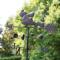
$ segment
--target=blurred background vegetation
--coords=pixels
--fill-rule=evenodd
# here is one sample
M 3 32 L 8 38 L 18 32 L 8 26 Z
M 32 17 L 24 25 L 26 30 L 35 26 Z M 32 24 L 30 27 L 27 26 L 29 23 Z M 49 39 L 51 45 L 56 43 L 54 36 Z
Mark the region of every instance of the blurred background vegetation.
M 29 59 L 32 60 L 60 60 L 60 0 L 30 0 L 30 3 L 29 4 L 25 4 L 23 8 L 27 13 L 33 12 L 35 13 L 33 19 L 34 22 L 44 22 L 46 24 L 54 24 L 58 27 L 55 28 L 57 29 L 56 32 L 54 32 L 50 33 L 43 29 L 35 27 L 36 28 L 30 28 L 29 41 L 29 46 L 28 44 L 29 48 Z M 7 56 L 16 55 L 16 51 L 14 47 L 14 43 L 15 45 L 15 47 L 21 47 L 20 54 L 17 53 L 17 55 L 20 55 L 22 60 L 25 60 L 26 48 L 26 29 L 24 28 L 16 28 L 19 27 L 23 27 L 24 25 L 22 23 L 22 19 L 19 15 L 20 11 L 21 12 L 20 8 L 17 12 L 16 16 L 14 17 L 10 17 L 7 22 L 5 26 L 6 26 L 6 30 L 5 30 L 2 40 L 4 44 L 3 45 L 3 49 L 2 47 L 1 51 L 3 54 L 3 56 L 5 52 L 5 56 Z M 16 34 L 16 36 L 13 35 Z M 40 36 L 41 34 L 42 36 L 42 37 Z M 10 28 L 9 26 L 10 24 Z M 13 27 L 14 26 L 16 27 Z M 15 38 L 16 37 L 18 38 Z

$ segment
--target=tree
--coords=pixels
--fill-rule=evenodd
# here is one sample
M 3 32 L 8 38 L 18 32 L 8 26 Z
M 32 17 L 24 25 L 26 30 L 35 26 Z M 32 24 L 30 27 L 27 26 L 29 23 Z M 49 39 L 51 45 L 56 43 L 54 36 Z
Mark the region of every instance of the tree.
M 59 9 L 60 5 L 59 1 L 60 2 L 59 0 L 35 0 L 37 1 L 33 0 L 29 0 L 31 1 L 29 5 L 25 6 L 24 9 L 27 13 L 34 12 L 35 12 L 33 19 L 35 22 L 41 22 L 41 21 L 45 23 L 45 25 L 48 25 L 46 26 L 53 24 L 54 24 L 58 27 L 55 28 L 57 29 L 56 32 L 52 33 L 50 31 L 50 33 L 44 30 L 39 28 L 38 31 L 35 27 L 35 29 L 31 29 L 30 32 L 31 34 L 31 32 L 35 34 L 34 35 L 33 38 L 31 35 L 30 38 L 29 44 L 31 44 L 29 46 L 31 47 L 31 45 L 34 45 L 33 48 L 34 46 L 34 50 L 31 48 L 30 55 L 31 53 L 30 58 L 32 60 L 36 60 L 34 59 L 39 60 L 41 60 L 39 59 L 46 60 L 44 59 L 49 60 L 47 59 L 51 60 L 49 59 L 54 60 L 58 60 L 59 56 L 60 56 L 58 52 L 59 49 L 55 43 L 58 44 L 60 44 L 54 41 L 59 41 L 60 36 L 59 38 L 58 36 L 60 35 L 58 32 L 60 32 L 60 27 L 59 29 L 60 24 L 56 21 L 60 21 L 59 19 L 60 17 L 60 7 Z M 38 37 L 40 33 L 41 34 L 43 35 L 43 39 L 37 38 L 34 37 Z M 54 48 L 53 45 L 54 45 L 56 46 Z M 47 52 L 44 51 L 47 49 Z M 50 29 L 49 27 L 48 29 Z M 32 42 L 33 40 L 33 44 Z M 57 51 L 56 49 L 57 47 Z

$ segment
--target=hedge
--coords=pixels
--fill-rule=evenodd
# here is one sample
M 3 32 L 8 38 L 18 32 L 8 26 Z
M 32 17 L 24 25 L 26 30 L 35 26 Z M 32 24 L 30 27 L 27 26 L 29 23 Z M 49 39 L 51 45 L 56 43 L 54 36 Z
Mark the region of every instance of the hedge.
M 0 57 L 0 60 L 21 60 L 21 56 L 11 56 L 9 57 Z

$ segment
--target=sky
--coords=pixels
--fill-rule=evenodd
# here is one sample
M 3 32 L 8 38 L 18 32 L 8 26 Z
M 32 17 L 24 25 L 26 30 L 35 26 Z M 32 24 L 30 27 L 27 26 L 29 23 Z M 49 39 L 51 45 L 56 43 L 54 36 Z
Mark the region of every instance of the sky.
M 6 22 L 8 18 L 8 17 L 13 16 L 17 15 L 16 14 L 17 9 L 21 8 L 20 9 L 23 7 L 25 1 L 23 0 L 0 0 L 0 25 L 4 26 L 4 25 Z M 25 0 L 27 1 L 29 0 Z
M 0 37 L 2 37 L 2 35 L 3 34 L 5 29 L 4 25 L 5 25 L 7 21 L 10 16 L 16 16 L 16 12 L 18 9 L 22 9 L 24 5 L 24 3 L 27 3 L 28 5 L 29 1 L 30 0 L 0 0 L 0 28 L 3 28 L 3 30 L 2 34 L 1 35 L 0 33 Z

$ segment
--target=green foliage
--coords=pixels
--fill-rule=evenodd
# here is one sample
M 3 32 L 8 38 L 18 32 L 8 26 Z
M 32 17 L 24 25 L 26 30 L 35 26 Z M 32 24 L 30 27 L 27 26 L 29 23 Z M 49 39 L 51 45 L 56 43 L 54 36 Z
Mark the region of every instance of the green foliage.
M 50 23 L 54 24 L 53 23 L 58 25 L 57 30 L 55 33 L 51 33 L 51 34 L 46 31 L 42 29 L 34 28 L 32 29 L 31 27 L 30 34 L 32 33 L 35 35 L 33 36 L 30 35 L 29 46 L 31 50 L 30 51 L 30 60 L 41 60 L 39 59 L 44 60 L 54 60 L 56 56 L 56 60 L 58 60 L 58 59 L 60 55 L 59 54 L 59 50 L 58 52 L 59 48 L 58 46 L 60 46 L 58 42 L 60 37 L 57 36 L 60 36 L 60 27 L 59 29 L 60 24 L 57 22 L 60 21 L 59 19 L 60 17 L 60 4 L 59 6 L 60 2 L 59 0 L 38 0 L 34 1 L 36 0 L 31 0 L 31 3 L 27 6 L 25 6 L 24 11 L 25 9 L 27 13 L 28 11 L 28 13 L 32 11 L 36 13 L 35 14 L 33 18 L 34 21 L 37 22 L 44 21 L 45 25 Z M 42 46 L 43 47 L 47 47 L 48 49 L 48 51 L 46 52 L 41 51 Z M 38 38 L 39 34 L 43 34 L 44 38 L 43 36 L 43 39 Z
M 21 56 L 11 56 L 9 57 L 5 57 L 1 58 L 0 56 L 0 60 L 21 60 Z

